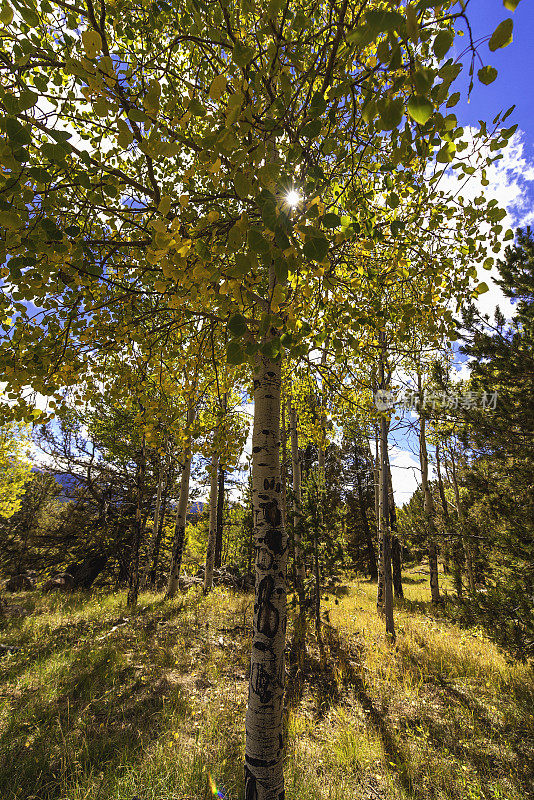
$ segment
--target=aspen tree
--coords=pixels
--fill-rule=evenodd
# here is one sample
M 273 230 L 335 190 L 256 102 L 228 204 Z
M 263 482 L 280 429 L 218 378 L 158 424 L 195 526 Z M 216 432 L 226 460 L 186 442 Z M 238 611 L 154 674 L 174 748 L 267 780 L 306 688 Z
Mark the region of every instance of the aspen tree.
M 171 557 L 171 564 L 167 586 L 166 597 L 173 598 L 178 590 L 182 559 L 184 550 L 187 511 L 189 499 L 189 488 L 192 453 L 191 430 L 195 417 L 196 409 L 194 405 L 190 405 L 187 412 L 186 435 L 184 447 L 182 471 L 180 479 L 180 485 L 179 496 L 176 514 L 175 526 Z

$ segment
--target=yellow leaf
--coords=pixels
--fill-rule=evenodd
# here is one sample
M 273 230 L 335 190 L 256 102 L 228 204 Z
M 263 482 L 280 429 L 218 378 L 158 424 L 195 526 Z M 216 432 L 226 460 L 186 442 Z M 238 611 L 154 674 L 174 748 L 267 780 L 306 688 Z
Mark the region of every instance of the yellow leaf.
M 187 194 L 184 194 L 180 195 L 179 200 L 181 207 L 184 208 L 188 205 L 189 201 L 189 195 Z
M 85 52 L 88 58 L 91 59 L 95 58 L 102 48 L 102 42 L 100 34 L 92 30 L 85 30 L 82 34 L 82 41 Z
M 161 199 L 158 205 L 158 210 L 164 217 L 169 213 L 171 205 L 171 200 L 170 196 L 164 195 Z
M 222 95 L 226 89 L 226 75 L 222 74 L 215 77 L 212 82 L 210 86 L 209 93 L 210 98 L 215 101 L 219 100 Z

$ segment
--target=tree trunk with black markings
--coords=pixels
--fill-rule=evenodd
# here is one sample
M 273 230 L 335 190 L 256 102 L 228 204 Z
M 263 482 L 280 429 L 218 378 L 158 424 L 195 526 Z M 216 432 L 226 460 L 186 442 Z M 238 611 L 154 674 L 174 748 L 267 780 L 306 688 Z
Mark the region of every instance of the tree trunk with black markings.
M 283 750 L 283 713 L 285 636 L 287 619 L 286 596 L 287 537 L 281 512 L 280 435 L 280 402 L 281 362 L 258 355 L 254 377 L 254 424 L 252 450 L 253 470 L 253 509 L 256 582 L 249 691 L 246 719 L 245 782 L 245 800 L 284 800 Z
M 420 407 L 420 435 L 419 439 L 420 449 L 420 459 L 422 484 L 424 499 L 424 506 L 428 527 L 428 551 L 430 575 L 431 601 L 435 604 L 440 602 L 436 537 L 435 520 L 435 508 L 428 475 L 428 457 L 426 441 L 426 419 Z M 421 389 L 421 382 L 419 379 L 419 389 L 420 405 L 422 396 Z

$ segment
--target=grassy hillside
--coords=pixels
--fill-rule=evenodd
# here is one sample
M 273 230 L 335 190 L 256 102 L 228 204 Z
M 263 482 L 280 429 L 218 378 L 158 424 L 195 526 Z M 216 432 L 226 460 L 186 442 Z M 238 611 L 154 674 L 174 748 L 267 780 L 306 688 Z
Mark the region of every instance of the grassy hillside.
M 125 595 L 62 596 L 31 593 L 11 596 L 1 625 L 0 642 L 20 649 L 0 657 L 0 797 L 4 800 L 177 800 L 207 800 L 212 797 L 240 798 L 252 598 L 218 588 L 208 599 L 193 590 L 175 601 L 162 602 L 160 595 L 143 594 L 135 616 L 125 611 Z M 415 570 L 405 577 L 406 602 L 396 608 L 397 644 L 386 644 L 374 604 L 375 587 L 364 581 L 350 581 L 324 602 L 331 625 L 326 625 L 322 649 L 312 638 L 302 674 L 289 662 L 288 699 L 287 800 L 397 799 L 520 800 L 533 796 L 534 730 L 534 678 L 532 666 L 510 664 L 480 630 L 461 630 L 431 612 L 426 577 Z

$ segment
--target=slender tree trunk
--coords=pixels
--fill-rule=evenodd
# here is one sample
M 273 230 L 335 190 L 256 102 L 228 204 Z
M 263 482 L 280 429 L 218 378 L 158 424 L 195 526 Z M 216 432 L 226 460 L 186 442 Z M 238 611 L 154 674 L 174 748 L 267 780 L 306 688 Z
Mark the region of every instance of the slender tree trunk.
M 287 540 L 281 512 L 280 437 L 280 400 L 281 362 L 258 355 L 254 377 L 254 421 L 252 455 L 253 463 L 253 501 L 256 580 L 250 677 L 246 724 L 245 779 L 245 799 L 250 800 L 284 800 L 283 752 L 283 714 L 285 633 L 287 620 L 286 592 Z
M 140 584 L 144 589 L 148 581 L 149 573 L 153 558 L 154 551 L 159 529 L 159 524 L 164 486 L 166 484 L 168 464 L 162 469 L 160 469 L 157 492 L 152 531 L 150 538 L 149 543 L 146 561 Z
M 428 457 L 426 441 L 426 419 L 420 406 L 420 435 L 419 439 L 420 449 L 420 460 L 425 513 L 427 519 L 429 534 L 428 551 L 430 574 L 430 579 L 431 597 L 432 603 L 436 604 L 440 602 L 439 582 L 436 539 L 435 520 L 435 508 L 428 475 Z M 422 396 L 421 387 L 421 381 L 419 377 L 419 391 L 420 405 Z
M 171 566 L 168 581 L 166 597 L 173 598 L 178 590 L 180 573 L 185 542 L 186 519 L 189 496 L 189 489 L 191 462 L 192 457 L 190 428 L 194 420 L 195 410 L 189 408 L 187 418 L 188 433 L 184 451 L 184 460 L 180 483 L 180 490 L 175 525 L 175 529 L 171 560 Z
M 150 586 L 155 586 L 159 561 L 159 557 L 164 524 L 168 500 L 169 487 L 172 485 L 172 481 L 170 471 L 169 472 L 165 486 L 161 506 L 157 535 L 154 545 L 154 549 L 147 584 Z
M 209 511 L 209 530 L 208 541 L 205 564 L 204 587 L 204 593 L 208 593 L 212 589 L 214 566 L 216 537 L 217 531 L 217 501 L 218 479 L 218 455 L 214 452 L 212 459 L 211 472 Z
M 388 526 L 388 495 L 387 472 L 387 438 L 388 424 L 384 414 L 380 420 L 380 487 L 381 491 L 380 514 L 380 531 L 382 543 L 382 557 L 383 593 L 384 599 L 383 608 L 386 625 L 386 634 L 395 639 L 395 633 L 393 611 L 393 594 L 391 568 L 391 538 Z
M 445 494 L 441 471 L 440 442 L 436 443 L 436 467 L 438 484 L 438 488 L 442 510 L 442 515 L 443 523 L 442 527 L 443 539 L 443 548 L 442 546 L 444 572 L 449 574 L 450 570 L 450 566 L 449 562 L 450 556 L 450 546 L 448 538 L 450 534 L 450 518 L 447 500 Z
M 129 588 L 127 598 L 127 607 L 134 608 L 137 603 L 139 588 L 139 551 L 143 530 L 143 524 L 142 509 L 144 497 L 144 487 L 146 467 L 146 459 L 145 442 L 143 436 L 143 441 L 139 454 L 136 472 L 136 509 L 132 550 L 129 579 Z
M 375 549 L 364 502 L 363 495 L 363 490 L 361 482 L 361 477 L 357 464 L 356 469 L 356 478 L 357 482 L 359 506 L 364 532 L 366 544 L 368 566 L 371 581 L 377 581 L 378 575 L 377 563 Z
M 378 569 L 377 592 L 377 609 L 379 613 L 384 614 L 384 609 L 385 596 L 384 589 L 384 527 L 382 523 L 382 496 L 381 489 L 382 483 L 380 455 L 380 448 L 379 429 L 377 425 L 375 436 L 376 455 L 375 462 L 375 508 L 378 539 Z
M 402 548 L 397 534 L 398 530 L 395 503 L 392 480 L 391 468 L 388 453 L 387 456 L 388 492 L 389 521 L 391 534 L 391 547 L 392 573 L 394 594 L 396 598 L 403 598 L 402 573 Z
M 286 417 L 286 406 L 285 402 L 281 402 L 281 449 L 282 453 L 281 472 L 281 482 L 282 514 L 284 526 L 287 530 L 287 440 Z
M 296 586 L 300 602 L 302 599 L 302 592 L 305 574 L 301 544 L 302 506 L 301 473 L 301 467 L 299 454 L 298 437 L 297 418 L 296 411 L 289 400 L 288 414 L 289 412 L 293 484 L 293 515 L 295 568 L 297 585 Z
M 224 512 L 225 490 L 225 469 L 221 466 L 219 467 L 217 501 L 216 524 L 215 562 L 215 568 L 220 568 L 222 561 L 223 534 L 224 532 Z
M 455 460 L 451 450 L 451 475 L 461 532 L 460 534 L 463 545 L 465 541 L 465 550 L 467 570 L 470 592 L 473 596 L 476 592 L 476 585 L 473 564 L 472 553 L 470 544 L 468 540 L 467 525 L 467 519 L 463 505 L 461 501 L 457 477 Z

